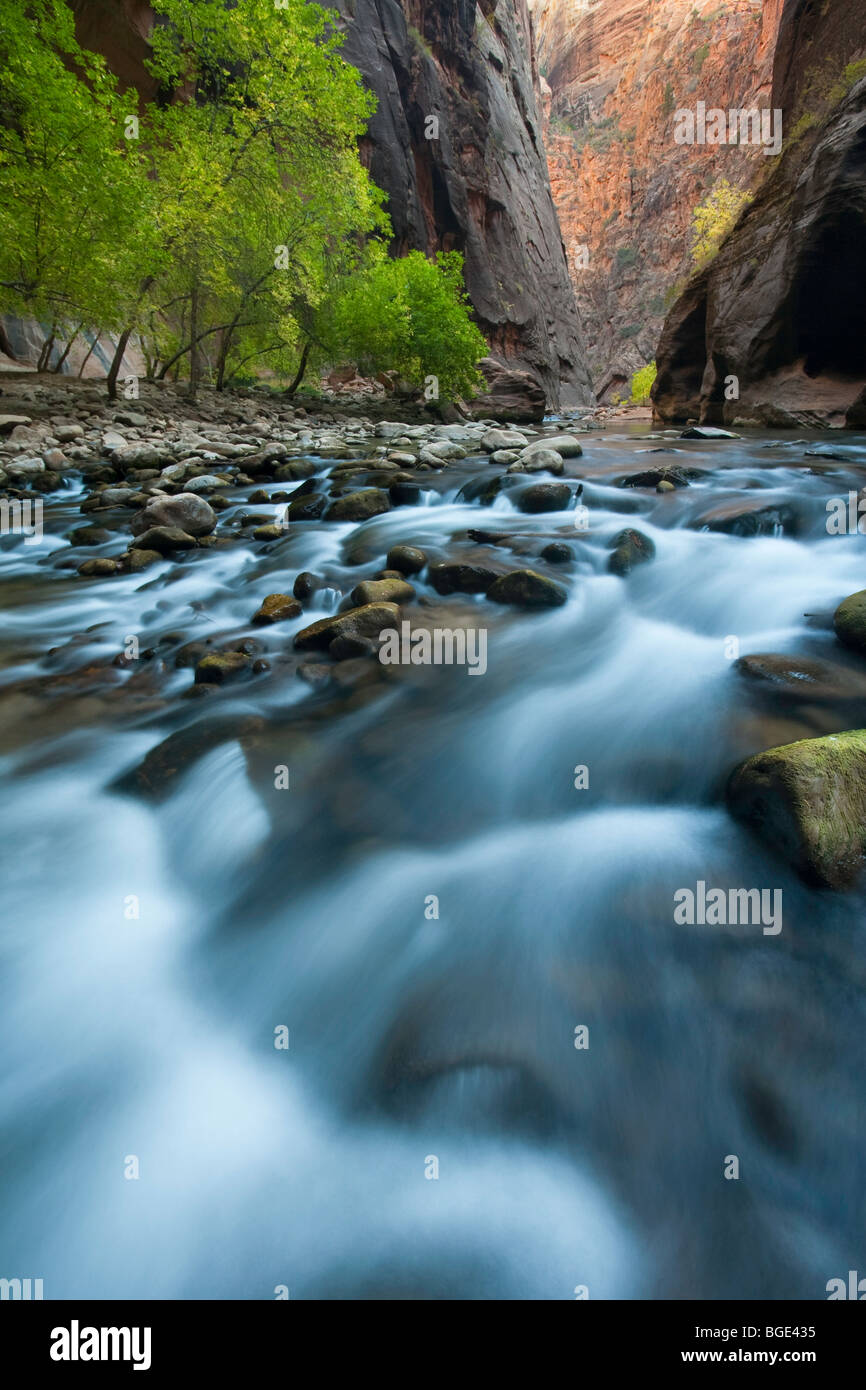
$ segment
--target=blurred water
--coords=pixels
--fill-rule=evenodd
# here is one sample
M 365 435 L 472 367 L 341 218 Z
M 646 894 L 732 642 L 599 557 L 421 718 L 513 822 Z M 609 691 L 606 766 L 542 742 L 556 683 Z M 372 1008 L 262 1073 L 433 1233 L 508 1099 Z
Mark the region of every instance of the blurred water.
M 46 1297 L 179 1297 L 306 1298 L 573 1298 L 579 1285 L 593 1297 L 824 1298 L 827 1279 L 863 1265 L 863 896 L 813 892 L 726 815 L 720 795 L 731 767 L 756 748 L 857 723 L 858 708 L 757 697 L 732 667 L 728 638 L 747 652 L 795 652 L 849 664 L 827 624 L 836 602 L 863 585 L 863 537 L 827 536 L 825 501 L 863 483 L 864 441 L 796 443 L 761 436 L 715 444 L 643 438 L 639 431 L 590 436 L 568 472 L 583 480 L 590 530 L 576 531 L 573 511 L 524 517 L 506 492 L 489 509 L 457 501 L 460 485 L 490 464 L 470 460 L 432 478 L 426 507 L 399 509 L 363 525 L 299 524 L 270 548 L 241 543 L 114 581 L 84 581 L 57 568 L 80 496 L 48 502 L 46 538 L 37 546 L 4 540 L 0 641 L 4 812 L 0 1276 L 44 1278 Z M 550 538 L 575 547 L 566 606 L 526 615 L 414 583 L 430 609 L 489 628 L 487 675 L 472 680 L 461 667 L 397 668 L 381 691 L 317 697 L 279 659 L 314 612 L 266 631 L 248 626 L 259 601 L 310 568 L 343 592 L 381 568 L 390 544 L 532 565 Z M 204 701 L 182 699 L 191 671 L 111 671 L 110 684 L 32 684 L 109 662 L 133 633 L 143 644 L 253 634 L 267 646 L 273 675 Z M 702 879 L 712 885 L 783 889 L 784 931 L 674 924 L 673 893 Z M 112 788 L 168 735 L 220 717 L 227 726 L 155 800 Z M 755 500 L 794 512 L 796 533 L 738 537 L 697 529 L 710 507 Z M 624 581 L 606 573 L 607 541 L 626 524 L 653 538 L 657 558 Z M 664 496 L 614 486 L 623 472 L 660 463 L 707 468 L 691 487 Z M 466 541 L 471 526 L 507 533 L 517 554 Z M 723 1179 L 727 1155 L 740 1158 L 740 1180 Z M 277 766 L 290 767 L 289 790 L 274 787 Z M 576 766 L 589 768 L 589 788 L 574 789 Z M 138 1181 L 123 1177 L 130 1155 L 141 1165 Z M 589 1027 L 589 1049 L 573 1045 L 579 1026 Z M 289 1029 L 289 1050 L 274 1048 L 278 1028 Z

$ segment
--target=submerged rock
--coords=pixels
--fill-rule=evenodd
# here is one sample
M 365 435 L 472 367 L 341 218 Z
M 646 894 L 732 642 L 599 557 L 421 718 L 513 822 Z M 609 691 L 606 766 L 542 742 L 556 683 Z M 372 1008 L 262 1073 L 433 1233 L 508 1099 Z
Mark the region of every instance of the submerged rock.
M 400 620 L 401 615 L 399 606 L 393 603 L 379 602 L 355 608 L 343 613 L 326 617 L 301 630 L 294 636 L 294 646 L 301 650 L 327 650 L 336 638 L 345 635 L 365 637 L 377 637 L 384 628 L 395 626 Z
M 497 578 L 487 592 L 487 597 L 494 602 L 530 608 L 560 606 L 567 601 L 567 591 L 562 585 L 530 569 L 512 571 Z
M 807 880 L 832 888 L 850 888 L 860 873 L 866 841 L 866 730 L 853 730 L 818 738 L 802 740 L 754 755 L 736 768 L 729 780 L 726 795 L 732 815 L 745 822 L 784 855 Z
M 203 683 L 220 685 L 244 675 L 250 669 L 250 657 L 243 651 L 228 651 L 230 652 L 212 653 L 204 657 L 195 667 L 195 684 Z
M 301 604 L 297 599 L 281 593 L 276 593 L 267 596 L 251 619 L 252 623 L 258 625 L 266 625 L 289 619 L 300 615 L 303 610 Z
M 497 572 L 478 565 L 463 563 L 441 563 L 430 566 L 428 576 L 431 584 L 437 593 L 444 596 L 454 593 L 465 593 L 470 594 L 487 593 L 493 583 L 499 576 Z
M 571 489 L 567 483 L 538 483 L 527 488 L 516 497 L 516 505 L 521 512 L 531 514 L 560 511 L 568 507 L 571 499 Z
M 325 520 L 350 521 L 363 521 L 388 511 L 391 505 L 388 493 L 381 489 L 369 488 L 347 494 L 333 502 L 325 514 Z
M 418 573 L 427 565 L 427 558 L 425 552 L 419 548 L 407 545 L 396 545 L 389 550 L 386 559 L 386 567 L 400 572 L 407 575 Z
M 651 560 L 655 554 L 655 546 L 651 539 L 633 528 L 626 528 L 615 535 L 609 543 L 609 548 L 613 550 L 608 563 L 608 571 L 623 578 L 637 565 Z
M 379 602 L 384 602 L 400 604 L 411 600 L 415 595 L 415 589 L 401 577 L 397 578 L 384 578 L 363 581 L 356 586 L 352 592 L 351 597 L 353 603 L 360 606 L 370 605 Z
M 131 550 L 157 551 L 162 556 L 176 551 L 194 549 L 197 541 L 191 536 L 176 526 L 154 526 L 145 531 L 132 542 Z

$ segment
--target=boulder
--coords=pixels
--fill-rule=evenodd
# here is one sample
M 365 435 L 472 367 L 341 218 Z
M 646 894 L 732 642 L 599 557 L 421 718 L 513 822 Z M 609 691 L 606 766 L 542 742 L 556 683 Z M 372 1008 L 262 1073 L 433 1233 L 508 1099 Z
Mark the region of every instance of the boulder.
M 470 594 L 487 593 L 493 583 L 499 576 L 496 572 L 478 565 L 462 563 L 442 563 L 429 566 L 428 577 L 431 584 L 438 594 L 466 593 Z
M 497 578 L 487 591 L 487 598 L 498 603 L 530 608 L 561 606 L 567 599 L 567 591 L 562 585 L 530 569 L 512 571 Z
M 208 535 L 215 529 L 217 521 L 216 513 L 205 500 L 190 493 L 180 493 L 174 496 L 156 496 L 131 520 L 133 535 L 140 535 L 152 527 L 175 527 L 193 537 Z
M 784 745 L 753 756 L 737 767 L 729 779 L 726 795 L 731 814 L 747 824 L 791 862 L 805 879 L 820 885 L 838 889 L 851 887 L 859 876 L 866 847 L 866 730 L 854 730 Z
M 296 599 L 285 594 L 276 593 L 267 596 L 251 619 L 252 623 L 258 625 L 266 625 L 296 617 L 302 613 L 302 604 Z
M 355 605 L 364 606 L 379 603 L 391 603 L 400 604 L 410 601 L 415 595 L 415 589 L 401 577 L 399 578 L 384 578 L 362 581 L 352 591 L 351 600 Z
M 537 483 L 520 492 L 516 498 L 517 509 L 524 513 L 533 514 L 561 511 L 567 508 L 571 499 L 571 489 L 567 483 Z
M 866 590 L 854 592 L 841 602 L 834 614 L 833 625 L 838 639 L 846 646 L 861 653 L 866 653 Z
M 389 494 L 383 490 L 375 488 L 369 488 L 350 493 L 332 502 L 325 514 L 325 520 L 342 521 L 363 521 L 384 513 L 391 509 Z
M 642 533 L 632 528 L 626 528 L 615 535 L 607 546 L 613 551 L 608 562 L 608 571 L 623 578 L 637 565 L 649 561 L 655 554 L 655 544 Z
M 144 550 L 152 550 L 164 555 L 177 551 L 192 549 L 196 547 L 196 540 L 178 527 L 163 526 L 150 527 L 132 542 L 130 547 L 131 551 Z
M 324 618 L 301 630 L 294 636 L 294 646 L 301 650 L 327 650 L 336 638 L 345 635 L 364 637 L 377 637 L 384 628 L 394 627 L 400 622 L 400 609 L 396 604 L 377 602 Z
M 391 548 L 388 552 L 386 560 L 386 568 L 398 571 L 406 575 L 418 573 L 428 564 L 426 554 L 419 548 L 406 545 L 398 545 Z

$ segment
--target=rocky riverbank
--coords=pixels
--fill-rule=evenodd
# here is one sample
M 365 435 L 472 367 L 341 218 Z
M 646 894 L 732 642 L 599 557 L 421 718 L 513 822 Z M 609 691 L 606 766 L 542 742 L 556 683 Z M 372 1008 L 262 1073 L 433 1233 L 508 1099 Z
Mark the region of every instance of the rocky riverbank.
M 136 401 L 111 404 L 93 387 L 27 379 L 6 383 L 0 420 L 0 477 L 9 531 L 39 524 L 58 543 L 41 562 L 42 569 L 72 573 L 79 584 L 140 582 L 171 596 L 173 583 L 211 555 L 254 552 L 278 582 L 250 603 L 245 622 L 217 633 L 170 629 L 130 636 L 123 650 L 76 667 L 73 653 L 87 633 L 45 654 L 45 664 L 64 668 L 27 679 L 17 689 L 30 693 L 98 694 L 136 718 L 186 700 L 215 697 L 292 677 L 316 695 L 315 718 L 351 709 L 383 695 L 405 667 L 427 663 L 421 647 L 445 630 L 458 646 L 447 659 L 464 660 L 470 631 L 502 623 L 505 609 L 539 613 L 563 606 L 578 585 L 590 527 L 582 440 L 605 423 L 640 420 L 641 412 L 584 411 L 567 421 L 520 427 L 492 419 L 441 423 L 410 407 L 404 420 L 375 419 L 347 399 L 298 406 L 269 391 L 203 395 L 194 405 L 174 390 L 146 385 Z M 789 856 L 806 876 L 835 887 L 856 882 L 866 836 L 861 828 L 861 739 L 858 733 L 800 742 L 753 757 L 732 775 L 727 793 L 732 810 Z M 829 665 L 764 654 L 742 657 L 737 667 L 753 686 L 790 693 L 800 685 L 846 707 L 851 684 Z M 743 536 L 803 531 L 803 517 L 795 505 L 764 502 L 759 495 L 701 507 L 692 524 L 708 531 Z M 626 515 L 636 493 L 664 498 L 712 478 L 713 468 L 679 458 L 621 472 L 615 479 Z M 456 501 L 492 515 L 495 524 L 455 528 L 446 545 L 425 543 L 417 523 L 456 486 Z M 604 568 L 622 579 L 655 558 L 656 543 L 640 529 L 630 525 L 605 538 Z M 293 542 L 319 528 L 338 530 L 342 568 L 308 569 L 294 559 Z M 836 620 L 838 639 L 850 650 L 866 650 L 858 593 L 841 604 Z M 672 455 L 677 434 L 711 451 L 738 436 L 712 427 L 691 426 L 646 451 Z M 127 785 L 152 792 L 166 763 L 160 747 L 127 780 Z M 399 539 L 376 550 L 365 524 L 384 517 L 399 517 Z M 385 662 L 382 644 L 409 622 L 404 644 L 420 633 L 415 654 Z M 526 533 L 496 526 L 498 498 L 532 522 Z M 185 741 L 194 754 L 202 745 L 194 728 Z M 185 740 L 170 736 L 172 755 Z

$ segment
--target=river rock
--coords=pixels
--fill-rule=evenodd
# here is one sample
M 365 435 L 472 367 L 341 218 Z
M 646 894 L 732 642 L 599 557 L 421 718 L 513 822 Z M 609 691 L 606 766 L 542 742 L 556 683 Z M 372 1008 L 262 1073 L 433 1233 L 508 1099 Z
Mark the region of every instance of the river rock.
M 415 595 L 415 589 L 401 577 L 397 578 L 384 578 L 362 581 L 352 590 L 351 599 L 354 604 L 360 606 L 386 602 L 400 604 L 410 601 Z
M 195 666 L 195 684 L 210 684 L 221 685 L 236 679 L 243 675 L 249 670 L 251 662 L 249 654 L 239 651 L 209 653 Z
M 524 449 L 528 443 L 526 436 L 517 431 L 498 429 L 490 429 L 482 435 L 480 442 L 483 449 L 492 454 L 498 451 L 519 450 Z
M 158 550 L 133 548 L 122 557 L 123 568 L 132 573 L 141 571 L 160 561 L 165 557 Z
M 744 655 L 734 662 L 734 668 L 738 674 L 760 689 L 777 694 L 782 693 L 804 701 L 828 701 L 866 698 L 866 673 L 854 671 L 833 662 L 791 654 L 760 653 Z
M 487 598 L 498 603 L 532 608 L 560 606 L 567 601 L 567 591 L 562 585 L 530 569 L 512 571 L 497 578 L 487 591 Z
M 17 426 L 29 426 L 32 422 L 32 418 L 23 415 L 5 414 L 0 414 L 0 435 L 9 435 Z
M 267 596 L 251 619 L 252 623 L 258 625 L 266 625 L 286 620 L 300 615 L 303 611 L 301 603 L 291 596 L 277 593 Z
M 325 520 L 344 521 L 363 521 L 384 513 L 390 510 L 390 499 L 388 493 L 381 489 L 369 488 L 350 493 L 334 501 L 325 513 Z
M 295 598 L 305 603 L 314 593 L 324 587 L 324 580 L 310 571 L 305 571 L 298 574 L 293 585 L 293 594 Z
M 216 513 L 205 500 L 190 493 L 184 492 L 171 497 L 154 497 L 141 512 L 132 518 L 132 530 L 134 535 L 139 535 L 154 526 L 176 527 L 194 537 L 208 535 L 215 529 L 217 521 Z
M 818 738 L 802 740 L 760 753 L 746 760 L 733 772 L 727 786 L 727 801 L 732 813 L 754 829 L 788 859 L 807 880 L 836 889 L 851 887 L 860 873 L 866 841 L 866 730 L 853 730 Z
M 541 450 L 552 450 L 559 454 L 561 458 L 582 456 L 583 450 L 579 440 L 573 434 L 564 434 L 543 436 L 531 442 L 523 451 L 524 455 Z
M 405 545 L 398 545 L 391 548 L 388 552 L 386 560 L 386 568 L 398 571 L 402 574 L 407 575 L 418 573 L 423 570 L 428 561 L 424 551 L 416 547 Z
M 614 550 L 608 561 L 608 571 L 623 578 L 637 565 L 649 561 L 655 554 L 655 544 L 642 533 L 632 528 L 626 528 L 615 535 L 608 544 L 608 548 Z
M 521 453 L 516 461 L 509 466 L 509 471 L 522 471 L 530 473 L 547 471 L 555 475 L 562 474 L 564 467 L 563 457 L 554 450 L 546 448 L 535 448 Z
M 527 488 L 519 493 L 516 499 L 517 509 L 524 513 L 533 514 L 560 511 L 568 507 L 571 497 L 571 489 L 567 483 L 539 483 Z
M 177 551 L 192 549 L 196 547 L 196 540 L 178 527 L 166 526 L 155 526 L 142 533 L 130 546 L 130 550 L 152 550 L 164 555 Z
M 118 560 L 107 557 L 100 557 L 85 561 L 78 567 L 77 574 L 87 577 L 107 577 L 117 574 L 119 567 Z
M 90 545 L 99 545 L 111 540 L 111 532 L 104 528 L 93 526 L 82 526 L 74 529 L 68 533 L 68 538 L 73 546 Z
M 327 500 L 323 493 L 294 497 L 288 505 L 288 512 L 290 521 L 310 521 L 319 519 L 325 511 Z
M 705 440 L 734 439 L 741 438 L 736 434 L 721 428 L 704 425 L 702 426 L 692 426 L 682 431 L 680 437 L 684 439 L 701 439 Z
M 759 496 L 751 499 L 737 499 L 720 503 L 703 513 L 694 521 L 693 526 L 711 531 L 743 537 L 779 534 L 796 534 L 799 529 L 799 518 L 793 507 L 786 503 L 765 503 Z
M 499 576 L 497 572 L 478 565 L 463 563 L 442 563 L 429 566 L 428 575 L 431 584 L 438 594 L 466 593 L 470 594 L 487 593 L 493 583 Z
M 551 564 L 559 564 L 568 563 L 573 560 L 574 554 L 572 549 L 568 544 L 554 542 L 545 546 L 540 553 L 540 558 Z
M 866 590 L 854 592 L 841 602 L 835 611 L 833 621 L 834 629 L 839 640 L 848 648 L 866 654 Z
M 294 646 L 301 650 L 327 650 L 333 640 L 342 635 L 366 637 L 377 637 L 384 628 L 396 627 L 401 617 L 400 609 L 396 604 L 377 602 L 324 618 L 295 634 Z

